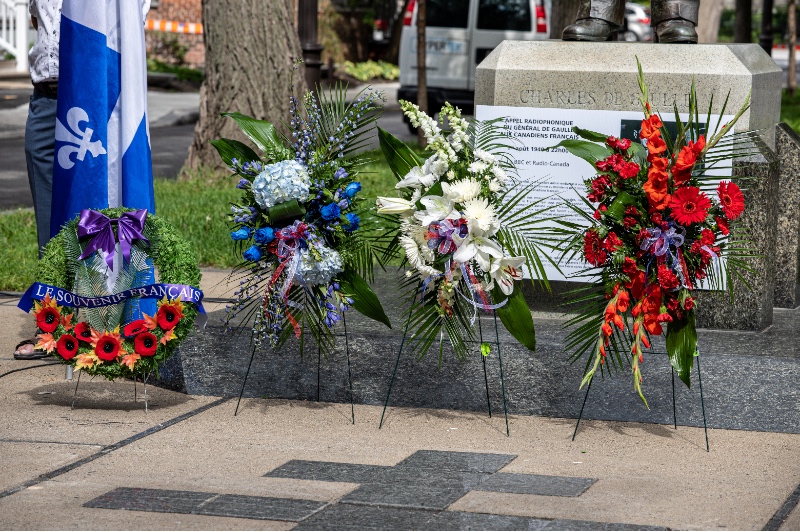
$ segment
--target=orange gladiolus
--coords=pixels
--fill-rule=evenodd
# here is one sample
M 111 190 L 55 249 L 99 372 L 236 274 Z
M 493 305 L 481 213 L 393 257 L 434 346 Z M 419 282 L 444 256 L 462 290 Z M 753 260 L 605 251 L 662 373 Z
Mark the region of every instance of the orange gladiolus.
M 649 118 L 642 121 L 641 134 L 642 137 L 649 139 L 656 135 L 661 135 L 659 130 L 663 125 L 663 124 L 658 115 L 653 114 Z

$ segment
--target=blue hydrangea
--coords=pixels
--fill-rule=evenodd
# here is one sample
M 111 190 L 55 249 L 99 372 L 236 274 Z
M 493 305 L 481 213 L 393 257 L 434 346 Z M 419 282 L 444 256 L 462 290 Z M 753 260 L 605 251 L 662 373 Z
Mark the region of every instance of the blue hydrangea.
M 348 198 L 353 198 L 358 192 L 362 190 L 362 186 L 360 182 L 350 182 L 346 187 L 344 191 L 344 195 Z
M 265 166 L 263 170 L 253 181 L 252 188 L 256 202 L 262 209 L 267 209 L 281 203 L 294 199 L 303 200 L 307 198 L 311 181 L 310 177 L 304 166 L 295 160 L 287 160 Z
M 331 203 L 324 206 L 320 209 L 320 213 L 322 218 L 327 221 L 336 220 L 340 217 L 340 209 L 339 205 L 335 203 Z
M 256 242 L 262 245 L 270 244 L 275 238 L 275 230 L 270 227 L 263 227 L 258 229 L 255 233 L 254 238 Z
M 251 234 L 251 229 L 246 226 L 230 233 L 233 240 L 238 241 L 245 240 L 249 238 Z
M 346 217 L 350 225 L 345 226 L 345 231 L 352 232 L 357 230 L 360 226 L 360 219 L 358 215 L 354 213 L 347 213 Z
M 341 257 L 338 252 L 328 247 L 318 243 L 315 248 L 321 255 L 320 260 L 316 260 L 308 249 L 300 250 L 300 260 L 297 271 L 296 276 L 308 284 L 319 285 L 327 285 L 334 276 L 343 271 L 343 263 Z
M 262 255 L 262 251 L 258 245 L 253 245 L 244 252 L 243 256 L 245 260 L 255 262 L 261 259 Z

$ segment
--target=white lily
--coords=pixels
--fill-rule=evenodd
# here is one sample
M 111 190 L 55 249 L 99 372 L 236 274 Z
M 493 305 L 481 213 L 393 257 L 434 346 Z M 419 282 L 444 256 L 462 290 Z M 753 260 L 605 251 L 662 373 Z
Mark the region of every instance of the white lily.
M 496 282 L 504 294 L 508 296 L 512 294 L 514 287 L 514 282 L 522 279 L 523 273 L 522 267 L 525 262 L 525 257 L 501 257 L 503 258 L 491 261 L 491 266 L 489 270 L 490 276 L 494 282 Z
M 436 176 L 432 173 L 424 168 L 420 168 L 419 166 L 416 166 L 409 171 L 404 178 L 397 182 L 394 188 L 428 188 L 436 182 Z
M 500 259 L 503 258 L 503 251 L 499 244 L 479 229 L 471 230 L 463 239 L 456 234 L 452 235 L 453 241 L 457 244 L 457 249 L 453 255 L 453 260 L 463 263 L 467 263 L 471 260 L 475 260 L 480 268 L 485 271 L 489 271 L 491 264 L 492 258 Z
M 457 219 L 461 217 L 460 213 L 455 209 L 453 201 L 442 196 L 427 196 L 420 199 L 420 202 L 426 207 L 427 211 L 420 211 L 415 213 L 415 217 L 419 220 L 422 226 L 427 227 L 430 223 L 443 220 L 447 218 Z
M 409 214 L 415 211 L 415 204 L 405 199 L 393 197 L 378 197 L 376 200 L 377 212 L 381 214 Z

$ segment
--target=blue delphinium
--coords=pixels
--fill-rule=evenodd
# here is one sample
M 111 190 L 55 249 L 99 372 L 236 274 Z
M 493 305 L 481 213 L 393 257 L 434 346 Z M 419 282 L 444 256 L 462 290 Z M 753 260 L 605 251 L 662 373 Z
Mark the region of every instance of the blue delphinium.
M 358 230 L 360 226 L 360 219 L 358 215 L 354 213 L 346 213 L 346 217 L 349 223 L 349 224 L 344 227 L 347 232 L 352 232 Z
M 253 245 L 246 250 L 243 255 L 244 259 L 248 261 L 256 262 L 262 258 L 262 253 L 260 247 L 257 245 Z
M 251 235 L 251 230 L 248 226 L 244 226 L 237 230 L 230 233 L 233 240 L 238 241 L 244 240 L 248 239 Z
M 344 195 L 348 198 L 353 198 L 358 192 L 362 190 L 362 186 L 360 182 L 351 182 L 345 187 L 344 191 Z
M 346 178 L 349 174 L 348 173 L 344 168 L 340 167 L 341 168 L 338 168 L 334 174 L 334 178 L 337 180 L 341 180 Z
M 303 201 L 308 197 L 311 179 L 305 167 L 295 160 L 286 160 L 265 166 L 263 170 L 253 181 L 252 188 L 255 200 L 262 209 L 267 209 L 281 203 L 294 199 Z
M 271 242 L 275 239 L 275 232 L 273 228 L 269 227 L 263 227 L 258 229 L 255 233 L 254 238 L 257 243 L 263 245 L 269 244 Z
M 327 221 L 335 220 L 340 217 L 340 209 L 339 205 L 335 203 L 331 203 L 324 206 L 320 209 L 320 213 L 322 218 Z
M 250 185 L 251 184 L 249 180 L 242 178 L 236 186 L 237 189 L 247 189 Z

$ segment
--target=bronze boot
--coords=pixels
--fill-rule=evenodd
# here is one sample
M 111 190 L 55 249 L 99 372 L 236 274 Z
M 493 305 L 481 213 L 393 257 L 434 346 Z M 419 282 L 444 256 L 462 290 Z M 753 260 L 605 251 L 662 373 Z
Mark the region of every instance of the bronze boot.
M 582 0 L 579 9 L 575 23 L 565 28 L 562 34 L 562 40 L 581 41 L 606 41 L 616 37 L 616 33 L 623 24 L 624 10 L 624 1 L 612 0 Z
M 654 0 L 651 5 L 651 24 L 655 32 L 655 41 L 661 43 L 697 43 L 698 37 L 695 28 L 698 20 L 699 0 Z

